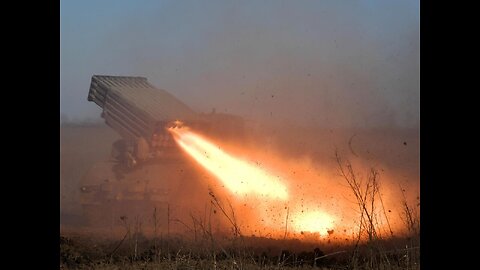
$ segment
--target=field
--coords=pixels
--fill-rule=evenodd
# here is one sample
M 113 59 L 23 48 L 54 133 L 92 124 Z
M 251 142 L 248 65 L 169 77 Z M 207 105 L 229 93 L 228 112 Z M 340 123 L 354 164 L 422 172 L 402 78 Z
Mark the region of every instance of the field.
M 61 251 L 60 264 L 63 269 L 286 269 L 294 268 L 353 269 L 419 269 L 419 137 L 418 130 L 387 129 L 365 130 L 336 130 L 315 128 L 251 127 L 248 139 L 241 149 L 226 146 L 232 153 L 243 155 L 246 148 L 256 157 L 271 161 L 274 167 L 305 168 L 316 165 L 323 174 L 319 179 L 307 180 L 311 172 L 297 170 L 292 172 L 305 178 L 305 182 L 298 183 L 300 187 L 312 186 L 312 192 L 301 197 L 302 201 L 327 201 L 327 196 L 313 187 L 325 185 L 327 178 L 332 184 L 328 189 L 334 193 L 342 191 L 342 196 L 349 198 L 349 205 L 331 201 L 340 212 L 349 212 L 356 223 L 344 222 L 345 230 L 350 229 L 353 234 L 345 235 L 339 234 L 340 229 L 322 236 L 287 228 L 284 237 L 270 237 L 266 228 L 255 232 L 248 228 L 259 222 L 260 217 L 244 213 L 244 209 L 234 203 L 227 204 L 226 195 L 219 191 L 214 198 L 209 192 L 212 185 L 204 183 L 201 176 L 183 185 L 190 187 L 179 189 L 169 205 L 168 219 L 165 212 L 159 212 L 159 223 L 154 213 L 142 220 L 132 216 L 116 217 L 116 226 L 98 227 L 92 226 L 85 221 L 80 203 L 80 183 L 90 169 L 96 164 L 110 160 L 111 144 L 120 137 L 104 125 L 70 125 L 61 126 L 61 169 L 60 174 L 61 204 L 60 245 Z M 349 169 L 353 165 L 352 173 L 370 179 L 369 168 L 375 168 L 378 173 L 378 181 L 382 192 L 372 193 L 364 188 L 371 181 L 349 182 Z M 376 215 L 382 211 L 393 231 L 393 235 L 385 229 L 385 225 L 368 218 L 368 214 Z M 204 175 L 200 167 L 192 165 L 192 170 Z M 346 170 L 345 178 L 339 172 L 341 165 Z M 382 198 L 382 207 L 373 208 Z M 356 190 L 361 194 L 360 200 L 356 200 Z M 208 210 L 204 205 L 203 201 L 210 202 Z

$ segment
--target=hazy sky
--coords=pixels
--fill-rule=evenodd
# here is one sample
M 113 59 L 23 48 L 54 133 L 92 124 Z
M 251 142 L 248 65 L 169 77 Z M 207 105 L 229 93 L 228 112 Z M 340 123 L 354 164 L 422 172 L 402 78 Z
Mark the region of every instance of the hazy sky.
M 198 112 L 218 111 L 238 114 L 250 118 L 280 122 L 309 123 L 324 126 L 380 126 L 384 125 L 419 126 L 419 0 L 335 1 L 264 1 L 142 1 L 62 0 L 60 14 L 61 115 L 74 119 L 99 118 L 101 109 L 87 99 L 91 76 L 95 74 L 145 76 L 152 84 L 173 94 Z

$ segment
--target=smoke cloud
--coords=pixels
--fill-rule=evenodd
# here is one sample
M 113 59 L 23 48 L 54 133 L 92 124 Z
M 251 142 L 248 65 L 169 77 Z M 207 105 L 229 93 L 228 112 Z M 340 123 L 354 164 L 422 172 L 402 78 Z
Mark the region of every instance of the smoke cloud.
M 91 75 L 96 74 L 145 76 L 155 85 L 170 92 L 199 112 L 217 111 L 237 114 L 249 119 L 281 124 L 290 123 L 328 127 L 418 127 L 419 118 L 419 1 L 175 1 L 137 1 L 133 2 L 105 1 L 61 1 L 61 113 L 70 119 L 99 118 L 100 111 L 95 104 L 86 101 Z

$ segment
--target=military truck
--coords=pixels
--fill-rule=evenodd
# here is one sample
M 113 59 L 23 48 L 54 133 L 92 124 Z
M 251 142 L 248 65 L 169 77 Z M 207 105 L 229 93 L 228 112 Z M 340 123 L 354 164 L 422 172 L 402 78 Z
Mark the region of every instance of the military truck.
M 186 125 L 209 136 L 225 139 L 242 136 L 244 129 L 243 119 L 233 115 L 214 113 L 200 114 L 195 112 L 182 102 L 166 91 L 155 87 L 144 77 L 110 76 L 93 75 L 87 99 L 102 108 L 101 118 L 105 119 L 105 123 L 119 134 L 121 139 L 112 143 L 112 156 L 110 161 L 99 161 L 85 174 L 80 185 L 80 199 L 88 225 L 112 225 L 121 222 L 119 217 L 134 216 L 151 216 L 154 210 L 159 211 L 159 215 L 164 215 L 167 207 L 174 197 L 176 203 L 188 199 L 190 195 L 185 193 L 185 185 L 193 186 L 198 185 L 198 171 L 178 148 L 167 128 L 176 125 Z

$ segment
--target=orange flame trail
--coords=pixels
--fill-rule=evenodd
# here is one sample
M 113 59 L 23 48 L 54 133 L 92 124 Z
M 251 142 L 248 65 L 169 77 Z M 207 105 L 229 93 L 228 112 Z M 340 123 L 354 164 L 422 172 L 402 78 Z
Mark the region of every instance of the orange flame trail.
M 186 127 L 173 127 L 168 129 L 174 136 L 176 143 L 196 161 L 211 173 L 217 177 L 230 191 L 238 196 L 242 195 L 255 194 L 266 198 L 285 201 L 289 198 L 286 186 L 275 176 L 257 167 L 253 163 L 233 157 L 205 139 L 191 131 Z
M 235 196 L 235 207 L 241 209 L 242 221 L 249 225 L 242 231 L 254 234 L 267 230 L 270 237 L 316 237 L 332 239 L 346 239 L 355 234 L 358 226 L 357 213 L 353 210 L 351 202 L 347 199 L 350 191 L 335 180 L 332 170 L 322 164 L 313 164 L 310 160 L 286 159 L 276 154 L 266 153 L 261 149 L 244 147 L 240 152 L 261 159 L 268 165 L 267 169 L 245 158 L 241 158 L 226 152 L 213 142 L 184 126 L 179 122 L 174 127 L 168 128 L 178 146 L 196 162 L 215 177 L 229 193 Z M 388 216 L 378 216 L 379 228 L 385 229 L 384 221 Z M 401 219 L 397 221 L 393 227 L 401 229 Z M 230 145 L 234 150 L 239 147 Z M 387 188 L 388 194 L 394 194 Z

